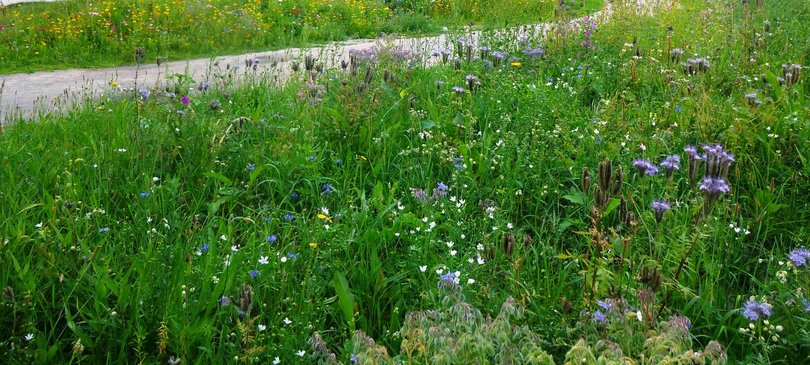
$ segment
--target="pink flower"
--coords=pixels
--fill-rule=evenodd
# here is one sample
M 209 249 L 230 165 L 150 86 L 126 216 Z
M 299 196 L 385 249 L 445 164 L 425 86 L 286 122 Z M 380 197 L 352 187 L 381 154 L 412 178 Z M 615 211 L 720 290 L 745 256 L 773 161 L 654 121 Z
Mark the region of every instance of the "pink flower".
M 189 105 L 190 101 L 190 97 L 187 95 L 185 95 L 181 97 L 181 103 L 186 106 Z
M 0 25 L 0 31 L 4 30 L 5 28 L 5 26 L 1 24 Z

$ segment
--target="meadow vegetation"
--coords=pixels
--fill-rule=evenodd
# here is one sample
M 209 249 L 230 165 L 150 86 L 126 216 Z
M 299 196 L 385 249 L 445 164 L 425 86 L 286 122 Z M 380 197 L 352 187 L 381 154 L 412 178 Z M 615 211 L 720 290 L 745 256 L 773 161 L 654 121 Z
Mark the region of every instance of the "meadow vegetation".
M 357 53 L 340 69 L 319 71 L 316 60 L 303 61 L 285 86 L 249 68 L 221 70 L 232 77 L 173 77 L 169 87 L 120 90 L 63 115 L 4 126 L 0 140 L 0 351 L 10 363 L 258 363 L 581 364 L 804 363 L 810 355 L 810 271 L 810 163 L 810 87 L 805 66 L 810 54 L 810 3 L 803 1 L 680 0 L 650 3 L 648 13 L 618 3 L 608 24 L 581 18 L 573 30 L 552 32 L 545 38 L 485 33 L 477 46 L 464 34 L 426 58 L 381 43 L 373 52 Z
M 414 35 L 439 32 L 444 28 L 455 29 L 470 25 L 483 29 L 541 22 L 557 17 L 591 13 L 603 5 L 602 0 L 586 0 L 570 1 L 561 12 L 556 1 L 542 0 L 297 0 L 184 1 L 180 0 L 117 1 L 105 0 L 98 1 L 68 0 L 64 2 L 20 4 L 0 7 L 0 74 L 77 67 L 96 67 L 159 62 L 265 50 L 287 46 L 297 46 L 351 38 L 374 38 L 384 34 Z

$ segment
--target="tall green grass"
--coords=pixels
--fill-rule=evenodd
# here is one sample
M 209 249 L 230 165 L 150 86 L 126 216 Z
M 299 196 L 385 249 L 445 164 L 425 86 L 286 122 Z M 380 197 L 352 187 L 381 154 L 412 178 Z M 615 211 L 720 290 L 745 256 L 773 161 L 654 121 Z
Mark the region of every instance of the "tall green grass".
M 592 47 L 583 47 L 581 32 L 555 35 L 544 44 L 545 58 L 524 57 L 511 36 L 484 37 L 485 43 L 521 58 L 493 67 L 479 60 L 422 68 L 391 59 L 375 65 L 314 76 L 301 71 L 289 85 L 278 90 L 261 78 L 233 90 L 219 86 L 190 96 L 189 106 L 154 89 L 149 99 L 128 93 L 74 110 L 69 115 L 5 126 L 0 145 L 1 287 L 6 288 L 0 320 L 3 355 L 11 362 L 165 362 L 176 356 L 188 363 L 314 361 L 306 341 L 317 331 L 345 363 L 350 360 L 352 331 L 360 329 L 397 354 L 403 337 L 398 334 L 407 312 L 439 307 L 446 298 L 437 285 L 441 274 L 460 271 L 459 284 L 467 300 L 485 313 L 495 313 L 510 295 L 526 308 L 525 323 L 547 341 L 542 347 L 560 361 L 580 337 L 611 340 L 629 357 L 645 353 L 643 330 L 610 331 L 592 319 L 599 299 L 622 300 L 657 321 L 679 314 L 689 317 L 695 349 L 717 340 L 727 348 L 731 362 L 798 363 L 808 356 L 806 315 L 784 300 L 798 288 L 779 284 L 774 272 L 788 268 L 788 251 L 807 243 L 810 193 L 806 148 L 809 140 L 806 74 L 792 87 L 760 79 L 760 73 L 781 75 L 781 63 L 807 63 L 808 39 L 802 36 L 810 11 L 803 1 L 764 5 L 684 0 L 649 17 L 621 8 L 612 22 L 592 30 Z M 702 193 L 687 183 L 684 145 L 720 142 L 737 157 L 727 178 L 733 189 L 706 211 Z M 593 189 L 583 191 L 580 182 L 583 166 L 593 171 L 606 158 L 624 169 L 622 193 L 636 218 L 631 226 L 621 225 L 618 207 L 599 210 L 600 223 L 595 224 Z M 784 327 L 778 341 L 749 341 L 740 308 L 751 295 L 765 296 L 775 305 L 770 323 Z M 672 181 L 635 172 L 632 162 L 643 157 L 657 163 L 674 153 L 685 159 Z M 710 57 L 709 71 L 686 75 L 679 64 L 667 62 L 671 48 L 684 48 L 686 57 Z M 662 279 L 651 309 L 637 295 L 647 289 L 643 268 L 659 269 Z M 666 199 L 673 207 L 659 223 L 649 205 L 653 199 Z M 805 268 L 791 268 L 789 274 L 800 284 L 807 275 Z M 763 105 L 753 107 L 744 95 L 755 90 Z M 469 89 L 465 75 L 476 75 L 481 85 Z M 674 274 L 685 257 L 683 273 Z

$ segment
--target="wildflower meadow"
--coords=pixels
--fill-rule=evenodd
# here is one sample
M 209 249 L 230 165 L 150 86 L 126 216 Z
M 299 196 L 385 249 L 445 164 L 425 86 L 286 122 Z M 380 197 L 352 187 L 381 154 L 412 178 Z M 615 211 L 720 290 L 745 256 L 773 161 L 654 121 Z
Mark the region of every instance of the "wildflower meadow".
M 373 35 L 390 27 L 428 33 L 447 25 L 448 42 L 427 50 L 402 49 L 383 37 L 372 50 L 358 51 L 326 68 L 326 55 L 297 59 L 289 69 L 263 68 L 259 60 L 214 67 L 206 76 L 170 75 L 163 84 L 125 88 L 110 84 L 109 91 L 61 113 L 12 120 L 0 128 L 0 363 L 287 364 L 797 364 L 810 363 L 810 39 L 810 2 L 803 0 L 608 0 L 609 16 L 568 13 L 589 3 L 512 1 L 512 11 L 498 11 L 501 1 L 272 1 L 244 2 L 72 2 L 3 8 L 0 13 L 0 51 L 28 44 L 32 53 L 0 53 L 0 70 L 24 70 L 78 64 L 36 46 L 45 36 L 93 65 L 124 62 L 138 46 L 149 56 L 168 50 L 195 54 Z M 498 25 L 554 21 L 543 33 Z M 22 13 L 53 7 L 47 32 L 35 28 L 46 17 Z M 451 27 L 492 17 L 492 28 Z M 537 13 L 515 10 L 540 5 Z M 192 22 L 182 12 L 199 12 Z

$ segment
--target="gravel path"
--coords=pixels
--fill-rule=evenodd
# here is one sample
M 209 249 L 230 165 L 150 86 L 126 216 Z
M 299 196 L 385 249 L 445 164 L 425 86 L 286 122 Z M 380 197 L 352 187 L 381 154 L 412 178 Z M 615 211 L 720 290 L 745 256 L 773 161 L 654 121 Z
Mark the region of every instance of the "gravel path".
M 428 56 L 435 50 L 448 47 L 453 41 L 452 36 L 444 34 L 436 36 L 410 38 L 358 40 L 334 43 L 322 47 L 302 48 L 292 48 L 275 51 L 226 56 L 216 58 L 169 62 L 158 65 L 154 62 L 142 65 L 100 69 L 78 69 L 20 74 L 0 75 L 0 124 L 20 116 L 26 119 L 36 119 L 45 114 L 67 110 L 82 102 L 114 91 L 112 85 L 120 89 L 159 88 L 167 77 L 176 74 L 185 74 L 197 81 L 206 80 L 213 73 L 225 67 L 241 66 L 245 70 L 245 60 L 259 59 L 258 72 L 267 73 L 280 83 L 288 79 L 292 64 L 301 60 L 306 55 L 313 57 L 326 68 L 339 67 L 342 60 L 348 60 L 350 51 L 368 50 L 384 42 L 422 57 L 427 64 L 436 60 Z M 548 23 L 496 31 L 493 33 L 542 36 L 552 31 L 571 30 L 580 25 L 580 21 Z M 616 6 L 615 1 L 590 17 L 596 22 L 605 22 Z M 653 11 L 649 5 L 656 0 L 625 0 L 639 11 Z M 466 37 L 474 43 L 478 44 L 479 32 L 472 32 Z

